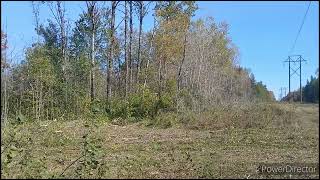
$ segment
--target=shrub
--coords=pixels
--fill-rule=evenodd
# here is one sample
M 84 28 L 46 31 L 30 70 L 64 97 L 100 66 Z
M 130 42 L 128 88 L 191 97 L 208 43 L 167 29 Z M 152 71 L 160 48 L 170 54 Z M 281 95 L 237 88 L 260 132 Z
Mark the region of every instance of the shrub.
M 170 95 L 172 94 L 167 93 L 163 93 L 161 96 L 161 98 L 159 100 L 158 104 L 158 108 L 161 109 L 168 111 L 169 110 L 173 110 L 174 106 L 174 98 Z
M 96 100 L 92 102 L 91 105 L 91 112 L 95 114 L 101 113 L 103 112 L 104 104 L 104 103 L 99 100 Z
M 120 117 L 124 119 L 125 119 L 132 116 L 132 109 L 128 101 L 119 98 L 115 98 L 111 101 L 110 106 L 109 110 L 107 107 L 109 114 L 110 118 L 112 119 Z
M 181 105 L 180 105 L 182 109 L 184 108 L 190 110 L 192 109 L 192 97 L 190 93 L 185 89 L 184 89 L 180 91 L 178 95 L 178 98 Z
M 248 104 L 234 105 L 214 106 L 209 110 L 198 113 L 197 114 L 189 110 L 185 110 L 179 113 L 179 123 L 183 124 L 186 127 L 192 129 L 212 129 L 235 128 L 254 128 L 277 127 L 285 127 L 289 126 L 294 122 L 288 121 L 294 116 L 294 112 L 293 107 L 284 108 L 279 105 L 272 103 L 269 104 L 265 103 L 258 104 Z
M 128 122 L 135 122 L 146 117 L 154 117 L 157 111 L 157 107 L 158 99 L 155 93 L 151 92 L 150 89 L 141 87 L 140 85 L 137 92 L 133 93 L 129 96 L 127 101 L 121 98 L 115 98 L 111 101 L 110 106 L 107 110 L 108 113 L 110 118 L 113 119 L 118 118 L 122 118 L 121 122 L 122 120 L 128 120 Z
M 178 117 L 176 113 L 172 112 L 168 113 L 162 113 L 158 115 L 155 119 L 153 119 L 151 124 L 149 124 L 149 125 L 153 124 L 151 125 L 156 126 L 163 128 L 169 128 L 173 126 L 178 124 Z
M 183 125 L 192 124 L 197 120 L 196 115 L 193 111 L 185 110 L 187 111 L 183 111 L 178 114 L 179 123 L 182 123 Z
M 149 88 L 144 88 L 141 86 L 140 86 L 137 93 L 133 94 L 130 99 L 130 105 L 132 106 L 134 113 L 133 111 L 133 116 L 136 117 L 140 118 L 147 117 L 154 117 L 157 111 L 157 106 L 158 98 L 156 94 L 152 92 L 151 91 Z
M 101 114 L 102 110 L 101 109 L 105 108 L 105 111 L 109 118 L 112 119 L 112 123 L 122 125 L 132 122 L 136 122 L 141 120 L 145 118 L 150 118 L 154 119 L 158 114 L 159 110 L 162 110 L 162 112 L 168 112 L 174 110 L 175 102 L 173 95 L 170 93 L 163 93 L 160 99 L 158 98 L 157 94 L 151 91 L 148 87 L 144 87 L 140 85 L 135 93 L 130 94 L 127 100 L 123 99 L 123 97 L 116 97 L 112 99 L 110 103 L 106 102 L 107 103 L 102 103 L 98 101 L 94 102 L 91 107 L 93 114 Z
M 19 113 L 19 114 L 16 118 L 17 123 L 20 124 L 26 121 L 27 121 L 27 119 L 23 114 Z

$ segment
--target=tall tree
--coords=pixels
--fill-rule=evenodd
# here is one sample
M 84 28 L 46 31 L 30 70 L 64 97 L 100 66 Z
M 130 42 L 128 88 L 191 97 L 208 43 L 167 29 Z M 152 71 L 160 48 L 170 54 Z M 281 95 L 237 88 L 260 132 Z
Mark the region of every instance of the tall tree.
M 159 21 L 159 27 L 156 38 L 157 56 L 159 59 L 159 68 L 158 72 L 159 86 L 159 96 L 163 88 L 163 81 L 166 82 L 167 80 L 167 74 L 171 67 L 168 67 L 167 64 L 177 64 L 178 70 L 176 70 L 176 81 L 179 81 L 179 77 L 181 76 L 181 67 L 183 63 L 186 51 L 185 52 L 186 47 L 187 35 L 191 18 L 194 14 L 197 8 L 197 7 L 194 1 L 183 1 L 179 2 L 175 1 L 161 1 L 156 4 L 156 13 L 157 21 Z M 182 62 L 179 63 L 178 59 L 182 59 Z
M 97 2 L 95 1 L 86 1 L 87 9 L 87 15 L 88 15 L 90 20 L 90 24 L 91 28 L 90 27 L 91 39 L 91 62 L 90 81 L 90 93 L 91 101 L 94 101 L 95 97 L 95 89 L 94 85 L 95 75 L 95 35 L 97 27 L 97 23 L 99 16 L 99 10 L 97 6 Z
M 105 82 L 106 76 L 103 76 L 103 73 L 106 73 L 106 61 L 108 54 L 105 49 L 109 48 L 109 32 L 106 31 L 106 26 L 109 26 L 109 18 L 110 12 L 109 8 L 99 7 L 95 7 L 99 10 L 99 14 L 95 20 L 94 25 L 94 33 L 92 36 L 92 19 L 87 10 L 86 10 L 80 15 L 79 19 L 75 22 L 75 26 L 72 31 L 72 35 L 70 39 L 70 64 L 71 68 L 70 79 L 70 84 L 72 84 L 72 91 L 77 91 L 78 96 L 73 98 L 79 103 L 81 103 L 80 99 L 84 98 L 89 100 L 87 101 L 92 101 L 92 96 L 93 94 L 95 99 L 106 97 L 106 91 Z M 92 37 L 94 37 L 94 46 L 92 50 Z M 92 64 L 92 59 L 94 59 L 94 64 Z M 92 82 L 92 77 L 94 78 Z M 91 51 L 94 50 L 94 53 Z
M 149 1 L 149 3 L 145 5 L 143 1 L 135 1 L 135 4 L 137 8 L 137 12 L 139 19 L 139 27 L 138 44 L 137 62 L 136 80 L 137 83 L 139 83 L 139 79 L 140 67 L 142 62 L 141 57 L 141 42 L 142 28 L 143 20 L 145 16 L 147 13 L 147 7 L 150 3 Z
M 65 12 L 66 12 L 65 7 L 64 1 L 62 5 L 62 2 L 60 1 L 56 1 L 55 3 L 51 2 L 48 3 L 49 8 L 57 23 L 60 29 L 60 39 L 61 45 L 60 43 L 61 48 L 61 52 L 63 60 L 62 61 L 62 69 L 64 80 L 65 82 L 67 77 L 66 71 L 67 61 L 66 49 L 67 47 L 66 25 Z
M 7 50 L 8 46 L 7 35 L 1 29 L 1 85 L 3 82 L 3 86 L 1 86 L 1 123 L 2 122 L 6 123 L 7 119 L 8 110 L 8 106 L 7 87 L 7 70 L 9 66 L 7 62 Z M 3 87 L 3 90 L 2 89 Z M 3 94 L 2 92 L 3 91 Z
M 4 33 L 1 29 L 1 70 L 3 70 L 3 68 L 7 67 L 6 56 L 5 58 L 5 53 L 8 47 L 7 44 L 7 37 L 6 33 Z
M 68 96 L 70 95 L 69 92 L 70 91 L 69 74 L 67 73 L 69 66 L 69 64 L 67 54 L 67 46 L 68 48 L 67 41 L 67 36 L 66 32 L 67 28 L 66 23 L 66 16 L 65 18 L 66 11 L 65 6 L 65 2 L 57 1 L 55 2 L 48 2 L 48 5 L 51 12 L 58 26 L 60 31 L 59 36 L 61 55 L 62 57 L 61 62 L 62 80 L 63 88 L 62 88 L 64 96 L 64 101 L 63 103 L 65 111 L 67 111 L 67 107 L 69 103 Z
M 156 26 L 156 18 L 154 14 L 154 22 L 152 32 L 150 39 L 150 43 L 148 51 L 149 55 L 151 54 L 152 50 L 154 51 L 155 50 L 154 45 L 154 41 Z M 147 74 L 149 67 L 150 62 L 150 58 L 147 58 L 147 63 L 146 63 L 144 80 L 144 85 L 143 87 L 145 88 L 147 84 Z M 153 55 L 153 59 L 155 59 L 155 57 L 156 53 L 154 52 L 152 53 Z
M 129 52 L 128 56 L 130 57 L 128 57 L 130 73 L 128 74 L 130 74 L 129 85 L 129 94 L 132 90 L 133 82 L 133 71 L 132 64 L 133 66 L 132 55 L 132 41 L 133 25 L 133 15 L 132 11 L 133 6 L 133 2 L 131 1 L 129 1 L 129 29 L 130 27 L 129 34 Z
M 128 96 L 128 92 L 129 86 L 128 84 L 129 80 L 129 65 L 127 51 L 128 47 L 127 49 L 127 22 L 128 16 L 127 5 L 127 1 L 125 1 L 125 18 L 124 16 L 125 21 L 124 36 L 125 36 L 124 39 L 124 52 L 126 68 L 125 81 L 125 96 L 126 100 Z
M 110 30 L 110 38 L 111 40 L 109 54 L 108 61 L 108 65 L 107 82 L 107 96 L 108 102 L 111 98 L 111 83 L 112 67 L 113 69 L 112 65 L 114 60 L 114 45 L 115 39 L 114 41 L 115 27 L 115 17 L 116 9 L 118 2 L 116 1 L 112 1 L 111 4 L 111 13 Z

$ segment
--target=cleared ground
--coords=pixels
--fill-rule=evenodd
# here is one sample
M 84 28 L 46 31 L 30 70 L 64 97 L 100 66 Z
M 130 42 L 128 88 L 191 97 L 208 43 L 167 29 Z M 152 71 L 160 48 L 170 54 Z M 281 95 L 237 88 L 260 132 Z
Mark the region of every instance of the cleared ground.
M 83 163 L 81 159 L 67 168 L 74 160 L 81 156 L 84 131 L 83 121 L 61 122 L 42 122 L 38 125 L 23 124 L 17 128 L 17 132 L 11 144 L 15 144 L 14 148 L 6 148 L 10 141 L 10 133 L 4 134 L 1 147 L 2 155 L 2 165 L 6 165 L 1 174 L 1 178 L 58 177 L 66 168 L 66 170 L 61 177 L 68 178 L 87 177 L 96 178 L 100 177 L 105 178 L 262 178 L 281 178 L 285 176 L 267 175 L 261 175 L 256 172 L 257 166 L 261 163 L 319 163 L 319 105 L 302 104 L 295 108 L 296 113 L 292 118 L 292 122 L 288 127 L 252 128 L 232 128 L 213 130 L 194 130 L 174 127 L 166 129 L 145 127 L 142 122 L 123 126 L 119 126 L 108 123 L 99 124 L 96 128 L 91 126 L 90 135 L 99 152 L 98 159 L 98 168 L 80 176 L 76 169 Z M 14 155 L 9 163 L 5 164 L 9 152 Z M 318 173 L 310 177 L 320 177 Z

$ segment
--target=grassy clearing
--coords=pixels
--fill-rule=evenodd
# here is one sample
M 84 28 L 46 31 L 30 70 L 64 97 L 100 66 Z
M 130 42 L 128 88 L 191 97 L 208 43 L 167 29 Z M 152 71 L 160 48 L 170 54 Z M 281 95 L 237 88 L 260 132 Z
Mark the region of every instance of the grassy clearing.
M 203 114 L 185 114 L 185 116 L 171 114 L 161 115 L 157 119 L 128 124 L 121 126 L 108 122 L 99 121 L 88 126 L 83 120 L 76 120 L 68 122 L 51 121 L 38 124 L 27 122 L 14 127 L 9 126 L 2 130 L 1 153 L 1 178 L 152 178 L 259 178 L 263 177 L 272 178 L 282 178 L 278 176 L 263 176 L 256 173 L 257 164 L 278 162 L 285 163 L 300 162 L 319 163 L 319 118 L 318 105 L 299 105 L 277 104 L 275 105 L 266 105 L 261 109 L 259 105 L 234 110 L 230 107 L 219 111 L 216 109 Z M 83 153 L 85 141 L 90 146 L 87 150 L 89 161 L 81 159 L 68 168 L 61 177 L 60 173 Z M 83 138 L 85 134 L 89 135 Z

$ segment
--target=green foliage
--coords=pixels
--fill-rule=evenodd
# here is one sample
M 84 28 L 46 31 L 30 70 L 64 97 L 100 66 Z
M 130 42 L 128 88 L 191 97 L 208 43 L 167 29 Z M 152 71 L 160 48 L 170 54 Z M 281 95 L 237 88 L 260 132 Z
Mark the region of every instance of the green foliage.
M 25 176 L 20 178 L 28 178 L 33 179 L 44 178 L 48 178 L 53 176 L 53 174 L 49 174 L 47 170 L 46 165 L 43 158 L 39 159 L 31 159 L 28 161 L 26 161 L 25 165 L 24 165 L 27 170 L 28 168 L 28 171 L 24 174 Z
M 45 27 L 42 25 L 41 24 L 38 30 L 40 36 L 41 35 L 44 39 L 45 45 L 49 47 L 59 47 L 58 34 L 58 29 L 57 25 L 50 20 L 48 20 L 48 25 L 49 26 Z
M 212 130 L 228 128 L 238 128 L 242 129 L 255 128 L 278 127 L 289 127 L 295 123 L 289 120 L 294 116 L 295 109 L 292 107 L 285 108 L 273 103 L 268 104 L 264 103 L 249 104 L 235 105 L 215 106 L 205 111 L 198 113 L 193 112 L 188 110 L 180 112 L 178 115 L 179 123 L 183 125 L 184 127 L 192 129 L 210 129 Z
M 304 102 L 317 103 L 319 102 L 319 77 L 316 78 L 312 76 L 311 75 L 310 80 L 311 81 L 307 80 L 307 84 L 303 87 L 303 100 Z
M 103 112 L 103 108 L 101 107 L 103 107 L 103 103 L 99 100 L 94 100 L 96 101 L 91 102 L 91 112 L 93 112 L 95 114 L 102 113 Z
M 125 119 L 132 116 L 132 108 L 129 103 L 129 102 L 123 99 L 118 98 L 114 98 L 111 102 L 110 105 L 110 109 L 108 106 L 107 111 L 108 112 L 111 119 L 118 117 Z
M 145 88 L 141 85 L 135 93 L 130 94 L 127 101 L 121 98 L 115 98 L 111 101 L 110 106 L 107 110 L 110 118 L 113 119 L 115 118 L 128 119 L 130 122 L 130 118 L 137 119 L 150 118 L 154 118 L 157 114 L 159 110 L 163 110 L 168 111 L 172 110 L 174 105 L 174 99 L 172 93 L 164 93 L 159 100 L 156 93 L 152 92 L 149 88 Z M 135 120 L 131 119 L 131 122 Z
M 184 125 L 192 124 L 196 123 L 194 122 L 197 121 L 197 114 L 192 111 L 188 110 L 184 110 L 186 111 L 179 112 L 178 116 L 179 122 L 180 123 Z
M 264 84 L 261 81 L 257 83 L 254 83 L 254 87 L 253 91 L 254 89 L 254 94 L 258 101 L 266 101 L 266 102 L 270 101 L 274 101 L 275 99 L 272 92 L 268 90 Z
M 167 111 L 173 111 L 175 110 L 176 100 L 176 95 L 177 91 L 176 86 L 177 88 L 176 81 L 172 79 L 169 80 L 167 80 L 163 91 L 161 94 L 159 101 L 157 102 L 157 106 L 158 110 Z
M 102 149 L 102 145 L 101 143 L 102 139 L 95 136 L 94 135 L 94 129 L 95 129 L 97 125 L 93 122 L 87 120 L 86 122 L 85 120 L 85 126 L 86 132 L 82 137 L 83 143 L 83 147 L 82 152 L 83 156 L 82 160 L 80 160 L 76 168 L 75 172 L 78 178 L 88 178 L 92 177 L 97 178 L 101 178 L 102 174 L 101 173 L 103 166 L 103 160 L 101 159 L 104 154 L 103 155 Z
M 156 107 L 157 105 L 158 99 L 157 95 L 148 88 L 144 88 L 141 86 L 140 86 L 136 93 L 131 95 L 129 99 L 130 105 L 131 105 L 133 109 L 133 114 L 131 114 L 135 117 L 141 118 L 144 117 L 153 117 L 155 116 L 157 111 Z
M 184 89 L 180 91 L 178 95 L 178 99 L 179 101 L 178 105 L 182 107 L 179 107 L 178 110 L 183 109 L 185 109 L 189 111 L 192 109 L 193 102 L 192 101 L 192 96 L 187 89 Z
M 197 8 L 195 1 L 156 1 L 155 14 L 156 26 L 154 31 L 138 33 L 133 26 L 133 33 L 125 35 L 120 27 L 113 33 L 110 28 L 110 9 L 98 8 L 95 26 L 93 26 L 88 12 L 84 12 L 75 23 L 72 34 L 60 34 L 59 26 L 49 20 L 48 26 L 37 29 L 45 42 L 33 44 L 26 53 L 26 61 L 14 67 L 1 64 L 8 72 L 4 74 L 7 79 L 13 79 L 8 85 L 8 111 L 10 123 L 5 128 L 2 144 L 7 148 L 2 152 L 1 161 L 2 177 L 41 178 L 58 178 L 61 172 L 65 177 L 90 178 L 149 176 L 159 178 L 164 171 L 166 176 L 206 178 L 217 177 L 216 165 L 220 159 L 214 155 L 216 150 L 246 145 L 245 137 L 229 144 L 239 135 L 222 137 L 220 133 L 211 137 L 211 131 L 200 132 L 189 129 L 207 130 L 226 129 L 231 131 L 235 128 L 243 130 L 255 128 L 259 131 L 271 127 L 293 127 L 294 108 L 285 109 L 273 104 L 244 104 L 252 99 L 260 101 L 273 101 L 273 96 L 262 82 L 255 82 L 254 77 L 249 78 L 249 73 L 237 64 L 237 50 L 228 36 L 229 27 L 227 23 L 216 23 L 213 19 L 190 22 Z M 311 102 L 318 101 L 318 79 L 311 78 L 304 89 L 305 99 Z M 146 129 L 133 129 L 137 126 L 121 127 L 106 125 L 106 122 L 122 126 L 139 121 L 146 125 L 163 128 L 178 127 L 186 127 L 166 130 L 157 129 L 150 134 Z M 68 39 L 63 56 L 61 44 L 64 35 Z M 90 96 L 90 86 L 95 90 L 94 101 Z M 111 97 L 106 96 L 106 87 L 111 87 Z M 94 53 L 91 52 L 90 43 L 94 44 Z M 112 68 L 106 66 L 106 62 L 111 62 Z M 115 35 L 114 41 L 110 41 L 111 34 Z M 105 81 L 106 73 L 112 76 Z M 191 138 L 202 141 L 194 143 Z M 92 63 L 91 55 L 96 56 Z M 196 162 L 200 162 L 198 167 L 194 166 Z M 147 137 L 140 136 L 147 132 Z M 130 56 L 129 62 L 124 59 Z M 238 97 L 245 98 L 243 102 Z M 95 78 L 92 82 L 90 76 Z M 70 161 L 75 162 L 69 166 Z M 159 134 L 163 132 L 171 134 Z
M 94 27 L 89 12 L 83 12 L 77 20 L 71 34 L 61 34 L 59 24 L 53 21 L 49 20 L 47 25 L 40 25 L 36 32 L 42 37 L 43 42 L 39 41 L 31 46 L 26 53 L 26 61 L 13 68 L 11 73 L 13 81 L 9 86 L 11 91 L 8 100 L 9 117 L 16 120 L 17 125 L 27 120 L 69 120 L 79 118 L 87 118 L 96 123 L 103 123 L 107 121 L 117 124 L 124 124 L 150 119 L 158 124 L 163 121 L 163 127 L 169 127 L 176 121 L 175 117 L 165 117 L 164 113 L 178 113 L 190 111 L 190 118 L 182 117 L 181 121 L 185 122 L 194 121 L 195 112 L 199 113 L 209 109 L 213 106 L 232 102 L 244 97 L 246 101 L 252 100 L 251 96 L 261 101 L 272 101 L 273 97 L 262 82 L 256 83 L 254 78 L 250 87 L 249 73 L 237 66 L 237 50 L 228 36 L 229 27 L 227 23 L 218 23 L 211 19 L 192 21 L 192 17 L 198 8 L 195 1 L 160 1 L 155 3 L 155 19 L 158 23 L 154 31 L 142 31 L 142 34 L 128 28 L 127 35 L 119 28 L 114 32 L 115 42 L 110 42 L 111 28 L 110 8 L 96 8 L 99 12 Z M 111 87 L 111 97 L 106 97 L 106 87 Z M 90 87 L 94 89 L 94 101 L 90 97 Z M 63 36 L 66 36 L 67 42 L 66 47 L 62 46 Z M 129 64 L 124 59 L 130 55 L 129 70 L 125 67 Z M 55 136 L 45 140 L 53 144 Z M 94 55 L 91 51 L 91 42 L 94 46 Z M 105 81 L 106 74 L 111 75 L 109 80 Z M 310 94 L 310 88 L 306 88 L 305 94 Z M 111 61 L 111 69 L 105 64 Z M 90 77 L 94 77 L 92 87 Z M 137 42 L 140 34 L 142 38 Z M 92 62 L 91 55 L 95 56 Z M 147 82 L 142 83 L 145 77 Z M 56 142 L 57 146 L 62 145 Z M 138 66 L 138 56 L 140 57 Z
M 129 127 L 114 127 L 107 124 L 97 124 L 89 119 L 84 119 L 72 121 L 46 121 L 45 123 L 51 122 L 49 126 L 40 126 L 35 123 L 29 122 L 14 126 L 10 124 L 2 130 L 2 147 L 11 142 L 9 148 L 2 153 L 1 162 L 2 178 L 126 178 L 184 178 L 233 177 L 233 173 L 242 170 L 248 171 L 241 168 L 241 164 L 234 164 L 234 158 L 243 158 L 248 163 L 261 160 L 261 152 L 266 148 L 283 152 L 283 158 L 290 150 L 290 154 L 299 149 L 304 150 L 308 147 L 315 150 L 299 158 L 307 158 L 311 156 L 317 161 L 317 149 L 318 145 L 317 132 L 318 107 L 314 105 L 299 105 L 297 111 L 294 104 L 271 104 L 262 103 L 244 105 L 222 106 L 215 107 L 209 112 L 199 114 L 191 111 L 187 111 L 179 114 L 173 113 L 160 113 L 158 117 L 149 121 L 150 125 L 157 128 L 145 128 L 134 125 Z M 225 156 L 226 152 L 233 154 L 238 147 L 246 148 L 253 153 L 253 159 L 247 160 L 248 155 L 246 149 L 237 152 L 236 156 Z M 53 143 L 53 139 L 58 141 L 60 137 L 68 137 L 70 140 L 64 144 L 58 145 Z M 82 157 L 65 171 L 64 176 L 60 176 L 63 170 L 80 157 Z M 224 162 L 223 169 L 214 165 Z M 179 127 L 181 123 L 188 128 L 169 128 L 172 127 Z M 49 146 L 43 142 L 50 140 L 53 144 Z M 54 135 L 55 130 L 61 130 L 60 135 Z M 260 152 L 254 152 L 251 148 L 259 148 Z M 235 171 L 221 171 L 230 168 Z M 251 165 L 246 165 L 247 169 L 252 169 Z M 236 175 L 243 176 L 242 171 Z M 291 156 L 284 160 L 290 161 Z M 293 112 L 300 112 L 298 116 Z M 156 170 L 159 174 L 153 174 Z M 10 141 L 13 136 L 14 141 Z
M 310 81 L 308 78 L 306 85 L 302 87 L 302 101 L 308 103 L 318 103 L 319 101 L 319 76 L 317 77 L 310 76 Z M 300 91 L 299 89 L 290 93 L 292 94 L 290 95 L 288 94 L 280 100 L 282 101 L 286 101 L 291 100 L 295 102 L 300 102 Z
M 148 125 L 149 126 L 156 126 L 162 128 L 169 128 L 174 126 L 178 124 L 178 117 L 176 113 L 172 112 L 168 113 L 160 113 L 156 118 L 152 119 Z
M 32 78 L 40 81 L 44 83 L 49 86 L 53 86 L 56 82 L 55 75 L 54 77 L 53 67 L 50 61 L 50 56 L 48 56 L 48 51 L 45 47 L 37 46 L 35 48 L 31 49 L 28 50 L 27 55 L 27 59 L 29 64 L 29 68 L 31 75 Z
M 16 121 L 19 125 L 20 124 L 24 122 L 28 120 L 27 119 L 23 114 L 19 113 L 20 114 L 16 117 Z
M 71 38 L 71 48 L 70 46 L 72 56 L 76 56 L 74 57 L 85 55 L 88 56 L 86 57 L 90 56 L 90 49 L 88 45 L 88 41 L 90 40 L 91 34 L 91 20 L 89 15 L 87 12 L 83 12 L 75 23 L 76 25 L 72 31 L 73 31 Z M 101 16 L 98 16 L 96 24 L 95 31 L 96 56 L 95 58 L 98 64 L 103 63 L 105 55 L 104 56 L 105 52 L 106 44 L 108 44 L 109 38 L 108 29 L 104 28 L 108 25 L 109 21 L 108 17 L 109 13 L 110 13 L 108 9 L 101 9 L 101 13 L 105 15 Z
M 175 18 L 179 15 L 181 14 L 185 14 L 189 16 L 190 17 L 194 15 L 194 13 L 198 8 L 196 3 L 194 2 L 196 1 L 183 1 L 179 2 L 175 1 L 159 1 L 155 7 L 157 11 L 157 16 L 159 16 L 165 19 L 171 19 Z
M 36 158 L 30 154 L 31 149 L 27 147 L 29 144 L 29 147 L 32 146 L 32 142 L 28 135 L 30 134 L 24 134 L 20 131 L 23 130 L 24 126 L 20 124 L 11 124 L 5 128 L 5 137 L 0 137 L 5 139 L 5 144 L 4 144 L 6 148 L 1 152 L 1 176 L 13 176 L 8 172 L 17 170 L 20 172 L 14 177 L 21 178 L 46 178 L 50 176 L 46 168 L 46 164 L 44 162 L 44 158 Z M 27 143 L 24 141 L 28 141 Z
M 169 110 L 173 108 L 174 106 L 174 97 L 172 97 L 170 93 L 163 93 L 161 96 L 160 100 L 158 101 L 157 106 L 160 109 L 165 110 Z

